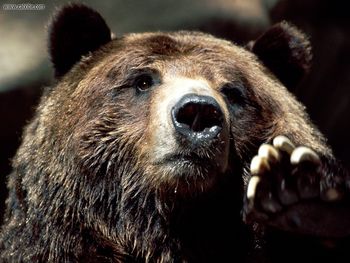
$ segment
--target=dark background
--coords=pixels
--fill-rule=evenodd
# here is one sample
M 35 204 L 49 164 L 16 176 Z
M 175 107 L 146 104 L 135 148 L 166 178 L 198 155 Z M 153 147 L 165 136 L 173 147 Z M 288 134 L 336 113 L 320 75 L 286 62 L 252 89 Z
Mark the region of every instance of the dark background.
M 255 38 L 273 23 L 283 20 L 291 21 L 310 36 L 314 52 L 314 62 L 311 72 L 293 92 L 305 104 L 312 119 L 328 139 L 336 155 L 350 169 L 350 156 L 347 152 L 350 147 L 350 140 L 348 136 L 350 128 L 350 20 L 345 1 L 337 0 L 188 0 L 106 1 L 95 2 L 91 0 L 85 2 L 96 9 L 104 16 L 114 32 L 118 35 L 128 32 L 135 32 L 161 30 L 194 29 L 205 31 L 234 41 L 241 44 Z M 2 5 L 6 3 L 24 3 L 21 1 L 0 1 L 0 154 L 0 223 L 1 223 L 6 195 L 6 177 L 11 171 L 11 160 L 20 142 L 23 126 L 29 121 L 42 90 L 45 86 L 49 86 L 53 81 L 52 72 L 46 51 L 46 24 L 55 8 L 68 1 L 33 2 L 25 1 L 24 2 L 45 4 L 45 9 L 40 11 L 4 11 Z

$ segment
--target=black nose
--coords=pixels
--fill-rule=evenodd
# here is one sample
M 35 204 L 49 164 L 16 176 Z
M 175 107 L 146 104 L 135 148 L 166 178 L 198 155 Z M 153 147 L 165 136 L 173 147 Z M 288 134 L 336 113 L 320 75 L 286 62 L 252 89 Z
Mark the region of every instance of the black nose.
M 194 94 L 189 94 L 180 99 L 180 101 L 172 108 L 172 119 L 176 132 L 192 141 L 206 141 L 211 140 L 217 136 L 222 129 L 224 117 L 220 107 L 214 98 L 207 96 L 201 96 Z

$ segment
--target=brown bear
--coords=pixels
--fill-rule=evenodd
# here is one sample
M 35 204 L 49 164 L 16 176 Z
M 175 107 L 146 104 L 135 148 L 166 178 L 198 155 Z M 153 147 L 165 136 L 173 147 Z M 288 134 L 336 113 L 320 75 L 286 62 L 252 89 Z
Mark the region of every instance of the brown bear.
M 13 171 L 8 180 L 9 195 L 5 220 L 0 236 L 1 262 L 282 262 L 342 262 L 350 259 L 346 252 L 350 233 L 349 176 L 336 161 L 320 132 L 312 125 L 302 105 L 284 87 L 295 85 L 309 68 L 311 58 L 310 45 L 306 37 L 294 27 L 284 22 L 276 25 L 245 48 L 203 33 L 182 31 L 129 34 L 112 39 L 110 30 L 100 15 L 86 6 L 74 4 L 63 7 L 54 17 L 49 30 L 49 49 L 57 80 L 55 87 L 46 90 L 33 119 L 25 129 L 22 143 L 13 161 Z

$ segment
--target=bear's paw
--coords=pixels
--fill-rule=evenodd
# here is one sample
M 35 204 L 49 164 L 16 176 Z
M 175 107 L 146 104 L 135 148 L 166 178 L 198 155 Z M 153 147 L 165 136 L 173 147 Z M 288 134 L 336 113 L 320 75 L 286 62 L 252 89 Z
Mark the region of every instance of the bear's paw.
M 337 174 L 337 169 L 331 166 L 329 161 L 325 161 L 313 150 L 304 146 L 296 147 L 286 136 L 278 136 L 273 140 L 272 145 L 266 144 L 261 145 L 256 156 L 252 159 L 250 168 L 251 176 L 247 188 L 244 203 L 243 215 L 246 223 L 252 223 L 257 222 L 284 231 L 317 237 L 338 238 L 349 236 L 350 223 L 349 194 L 349 176 L 342 173 Z

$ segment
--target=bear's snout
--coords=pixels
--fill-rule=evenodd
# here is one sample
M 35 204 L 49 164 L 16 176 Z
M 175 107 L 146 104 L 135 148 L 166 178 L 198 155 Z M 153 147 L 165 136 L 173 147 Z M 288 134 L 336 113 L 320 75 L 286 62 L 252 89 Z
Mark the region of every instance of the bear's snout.
M 152 131 L 149 142 L 142 150 L 148 161 L 155 165 L 166 164 L 172 171 L 174 167 L 187 167 L 185 170 L 189 167 L 199 169 L 197 163 L 201 163 L 205 163 L 213 167 L 213 170 L 224 172 L 227 167 L 229 147 L 229 113 L 226 102 L 221 95 L 212 85 L 212 84 L 204 79 L 189 78 L 176 75 L 169 77 L 164 77 L 163 84 L 157 91 L 153 100 L 158 102 L 152 105 L 152 120 L 148 129 Z M 195 161 L 198 157 L 201 161 L 199 162 Z
M 203 144 L 211 141 L 218 136 L 222 129 L 224 119 L 222 111 L 217 101 L 213 97 L 207 96 L 202 96 L 195 94 L 187 94 L 181 98 L 171 110 L 171 116 L 174 127 L 177 134 L 188 141 L 189 143 L 196 144 Z

